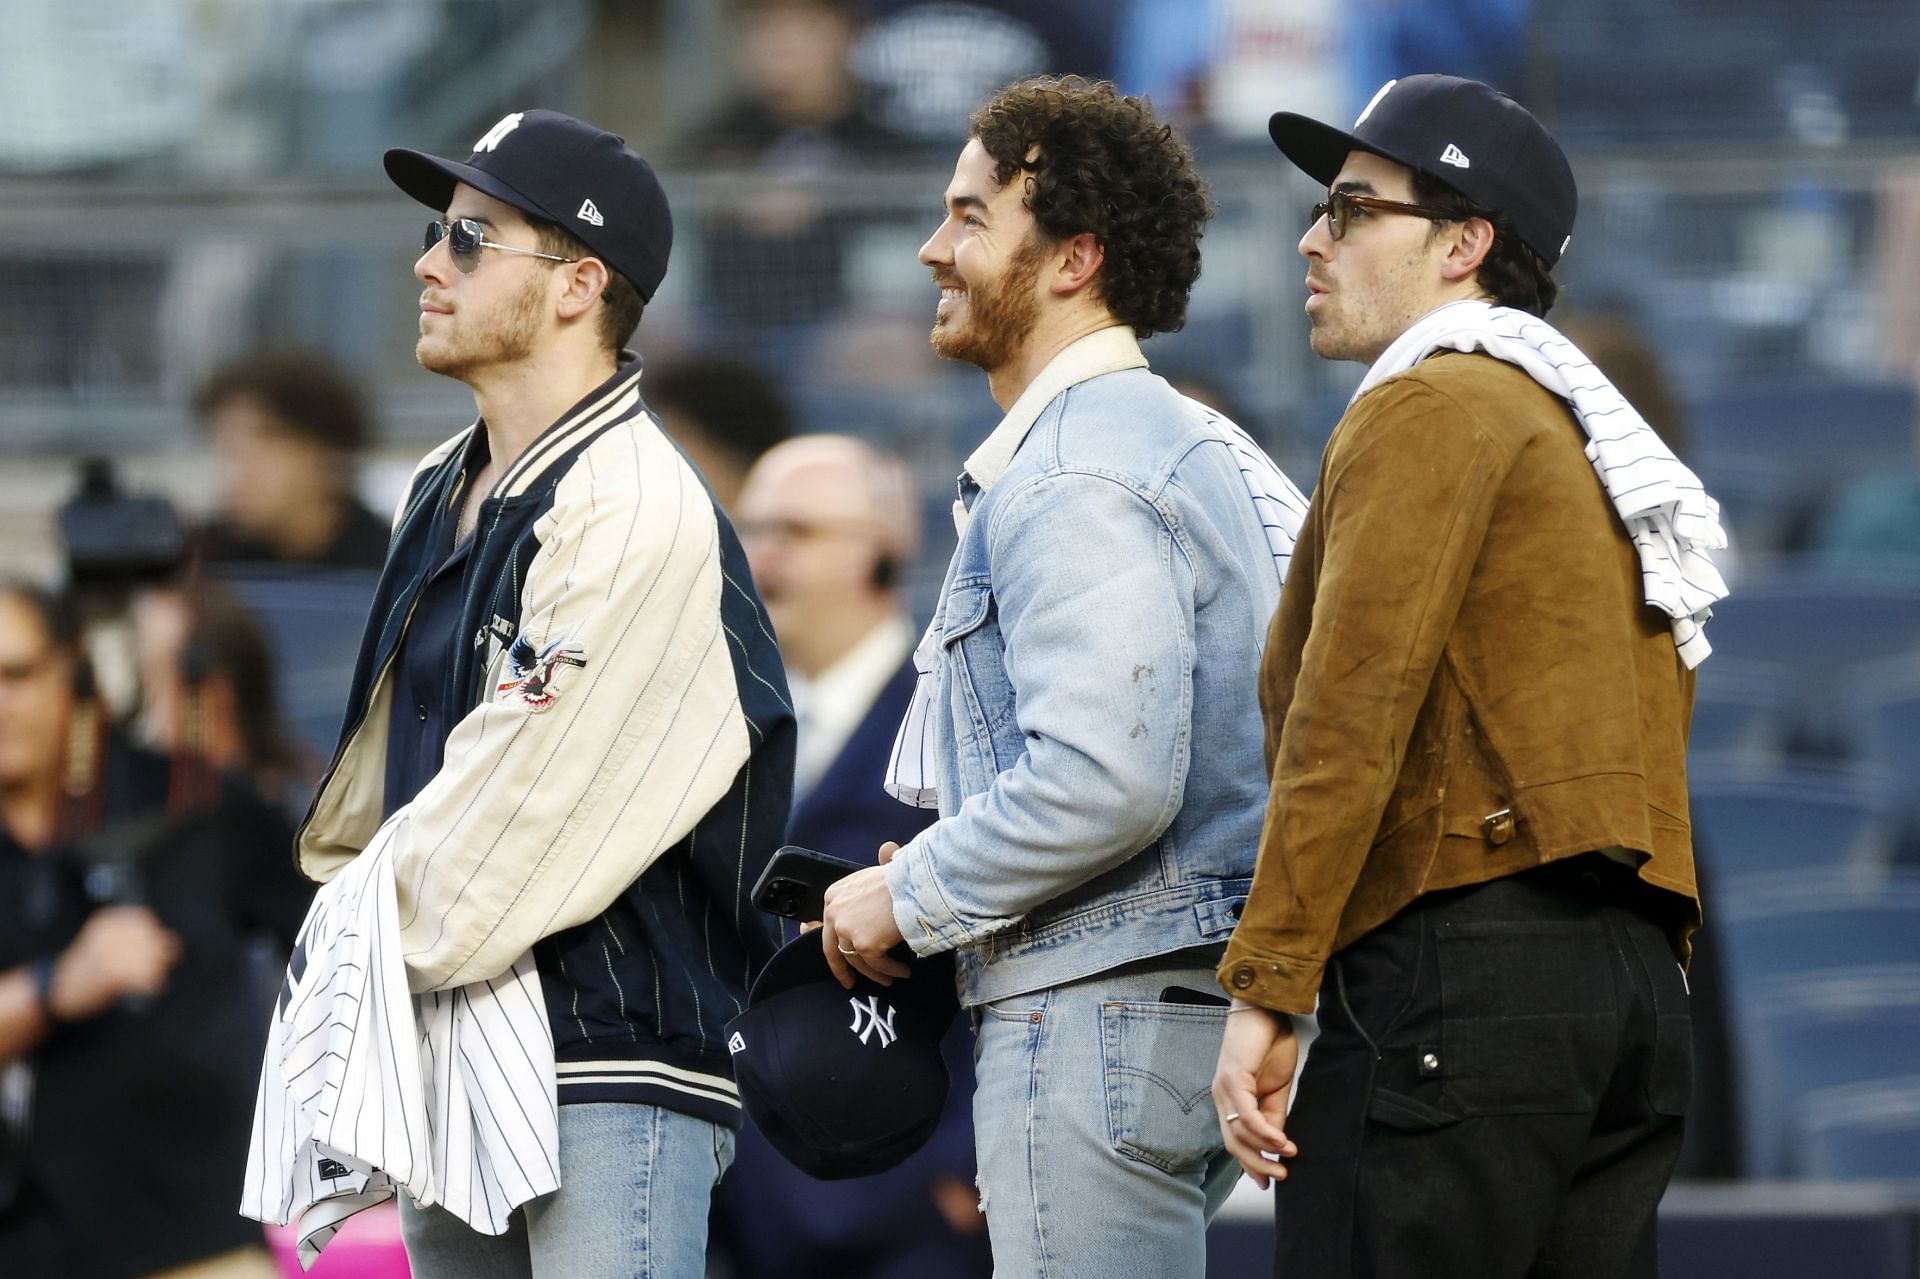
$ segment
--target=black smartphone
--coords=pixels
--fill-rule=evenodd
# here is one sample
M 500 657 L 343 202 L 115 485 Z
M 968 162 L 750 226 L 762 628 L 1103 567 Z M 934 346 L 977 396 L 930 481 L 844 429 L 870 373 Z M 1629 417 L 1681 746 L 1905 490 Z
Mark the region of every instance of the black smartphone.
M 758 909 L 777 916 L 803 921 L 817 921 L 824 915 L 824 891 L 831 884 L 851 873 L 864 868 L 862 864 L 790 844 L 779 849 L 768 863 L 753 888 L 750 900 Z
M 1174 985 L 1164 987 L 1159 1002 L 1197 1006 L 1225 1008 L 1230 1006 L 1230 1001 L 1225 997 L 1215 992 L 1208 992 L 1182 986 Z

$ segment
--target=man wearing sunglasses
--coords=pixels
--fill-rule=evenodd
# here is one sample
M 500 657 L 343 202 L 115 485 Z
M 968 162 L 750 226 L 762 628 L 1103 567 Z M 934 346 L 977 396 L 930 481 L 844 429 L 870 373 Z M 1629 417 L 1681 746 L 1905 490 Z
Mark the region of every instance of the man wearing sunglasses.
M 1301 240 L 1313 350 L 1370 367 L 1332 437 L 1262 662 L 1271 793 L 1253 887 L 1218 975 L 1234 999 L 1213 1088 L 1228 1147 L 1258 1182 L 1277 1181 L 1278 1274 L 1323 1276 L 1648 1275 L 1656 1273 L 1655 1210 L 1678 1153 L 1691 1073 L 1685 939 L 1698 922 L 1684 762 L 1695 666 L 1708 652 L 1702 624 L 1723 588 L 1707 553 L 1725 544 L 1714 503 L 1633 408 L 1544 318 L 1558 291 L 1550 270 L 1568 245 L 1577 203 L 1572 171 L 1556 142 L 1523 107 L 1481 83 L 1428 74 L 1388 83 L 1349 131 L 1279 112 L 1270 133 L 1287 157 L 1330 191 Z M 1290 1016 L 1315 1012 L 1321 1026 L 1288 1113 L 1297 1052 Z
M 786 826 L 794 734 L 782 668 L 740 547 L 724 515 L 641 401 L 641 362 L 622 348 L 665 273 L 673 233 L 666 198 L 649 165 L 614 135 L 556 112 L 529 110 L 501 119 L 460 163 L 401 148 L 385 154 L 388 176 L 433 212 L 419 261 L 419 363 L 472 388 L 479 418 L 422 461 L 403 500 L 354 679 L 340 746 L 298 839 L 301 868 L 324 880 L 377 839 L 390 841 L 406 967 L 415 993 L 489 982 L 532 950 L 552 1032 L 559 1114 L 559 1190 L 523 1205 L 504 1237 L 481 1234 L 444 1210 L 403 1203 L 403 1230 L 416 1277 L 702 1275 L 709 1194 L 730 1160 L 739 1108 L 722 1027 L 744 1005 L 748 980 L 774 948 L 746 895 Z

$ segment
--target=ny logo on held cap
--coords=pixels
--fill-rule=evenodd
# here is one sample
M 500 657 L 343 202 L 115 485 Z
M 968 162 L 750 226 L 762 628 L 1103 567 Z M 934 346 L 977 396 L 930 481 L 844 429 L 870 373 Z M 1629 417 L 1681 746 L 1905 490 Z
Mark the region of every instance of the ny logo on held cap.
M 898 1036 L 894 1028 L 895 1009 L 890 1004 L 886 1008 L 883 1021 L 876 996 L 868 996 L 864 1003 L 858 998 L 850 998 L 849 1003 L 853 1011 L 853 1018 L 849 1030 L 855 1033 L 862 1044 L 867 1042 L 869 1034 L 878 1034 L 880 1048 L 885 1048 L 897 1040 Z

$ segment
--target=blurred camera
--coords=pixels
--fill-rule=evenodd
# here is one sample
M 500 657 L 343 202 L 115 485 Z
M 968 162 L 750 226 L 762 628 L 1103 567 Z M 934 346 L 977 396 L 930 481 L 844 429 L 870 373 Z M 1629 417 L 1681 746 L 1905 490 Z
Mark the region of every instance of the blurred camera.
M 80 487 L 59 510 L 59 526 L 67 554 L 69 579 L 76 587 L 132 585 L 164 579 L 182 562 L 185 545 L 184 528 L 170 503 L 162 497 L 130 494 L 121 488 L 111 460 L 91 456 L 80 463 Z

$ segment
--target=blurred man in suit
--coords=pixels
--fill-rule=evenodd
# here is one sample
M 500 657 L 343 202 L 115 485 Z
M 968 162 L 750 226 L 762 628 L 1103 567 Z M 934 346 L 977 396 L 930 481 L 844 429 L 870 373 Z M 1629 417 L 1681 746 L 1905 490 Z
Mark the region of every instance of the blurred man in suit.
M 835 835 L 858 855 L 870 858 L 880 842 L 899 838 L 904 820 L 917 820 L 913 811 L 885 796 L 878 773 L 849 779 L 846 767 L 867 756 L 882 770 L 898 720 L 880 712 L 904 710 L 913 682 L 909 656 L 917 636 L 899 593 L 902 575 L 917 554 L 920 532 L 917 487 L 906 463 L 851 436 L 817 435 L 787 441 L 766 453 L 747 475 L 736 515 L 744 546 L 787 661 L 801 736 L 795 771 L 795 839 L 829 820 Z M 826 782 L 832 794 L 845 794 L 882 814 L 852 831 L 842 815 L 814 814 L 816 791 Z
M 901 595 L 902 578 L 919 550 L 918 486 L 904 461 L 850 436 L 816 435 L 789 440 L 766 453 L 747 476 L 736 508 L 737 526 L 786 660 L 799 728 L 790 842 L 870 863 L 883 842 L 907 840 L 930 823 L 936 813 L 898 803 L 882 787 L 889 754 L 915 682 L 910 655 L 916 635 Z M 987 1275 L 992 1268 L 972 1177 L 970 1036 L 957 1026 L 946 1047 L 953 1078 L 947 1117 L 925 1147 L 886 1175 L 821 1183 L 791 1167 L 749 1125 L 723 1193 L 728 1219 L 717 1233 L 742 1277 L 779 1272 L 797 1279 L 956 1279 Z

